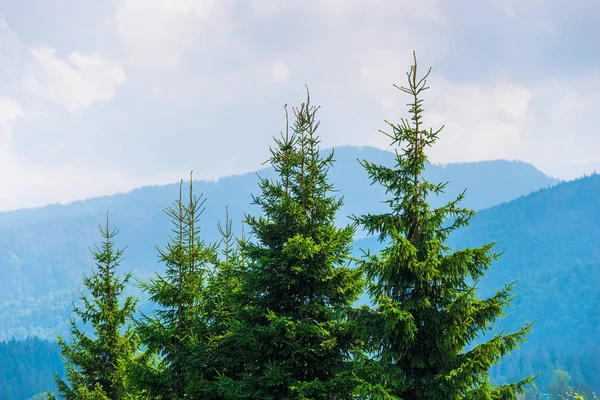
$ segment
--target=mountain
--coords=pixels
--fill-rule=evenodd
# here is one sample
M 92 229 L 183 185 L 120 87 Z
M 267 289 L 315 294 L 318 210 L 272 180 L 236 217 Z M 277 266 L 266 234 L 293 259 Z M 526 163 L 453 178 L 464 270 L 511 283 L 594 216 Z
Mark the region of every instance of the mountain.
M 90 271 L 92 261 L 87 248 L 99 242 L 98 225 L 104 223 L 107 209 L 112 226 L 120 230 L 116 240 L 118 247 L 126 246 L 123 270 L 132 270 L 136 278 L 143 279 L 155 271 L 163 271 L 163 266 L 158 264 L 155 246 L 166 244 L 171 227 L 168 217 L 161 211 L 175 201 L 179 193 L 178 184 L 145 187 L 125 193 L 66 204 L 0 213 L 0 272 L 4 278 L 0 282 L 0 340 L 36 335 L 45 338 L 54 338 L 57 331 L 65 333 L 72 303 L 82 282 L 82 273 Z M 446 192 L 438 201 L 450 199 L 467 187 L 469 193 L 463 204 L 476 209 L 487 208 L 557 183 L 530 165 L 522 162 L 491 161 L 478 163 L 452 164 L 445 166 L 428 165 L 425 175 L 433 181 L 450 181 Z M 371 187 L 366 173 L 356 160 L 365 158 L 373 162 L 389 165 L 393 162 L 393 153 L 371 148 L 343 147 L 335 151 L 335 164 L 330 171 L 331 180 L 345 199 L 345 205 L 340 214 L 339 224 L 347 224 L 349 215 L 380 211 L 385 209 L 383 190 L 376 185 Z M 215 182 L 194 181 L 194 193 L 204 193 L 207 200 L 202 222 L 204 238 L 208 241 L 218 241 L 217 221 L 224 219 L 226 206 L 239 234 L 244 212 L 255 213 L 257 209 L 250 205 L 253 193 L 257 193 L 257 173 L 248 173 L 221 179 Z M 257 172 L 262 177 L 274 177 L 274 171 L 269 168 Z
M 30 338 L 17 341 L 0 342 L 0 395 L 0 399 L 7 400 L 24 400 L 32 397 L 39 393 L 49 391 L 55 391 L 54 372 L 64 378 L 65 370 L 58 343 L 41 340 L 37 338 Z M 38 398 L 45 398 L 40 395 Z
M 496 242 L 495 251 L 505 253 L 492 266 L 486 277 L 478 285 L 483 296 L 491 295 L 505 284 L 516 281 L 514 306 L 507 311 L 508 317 L 498 322 L 497 331 L 505 328 L 509 331 L 516 330 L 527 322 L 535 321 L 533 332 L 520 352 L 513 354 L 494 370 L 496 378 L 501 381 L 529 374 L 543 373 L 537 384 L 546 388 L 555 368 L 568 371 L 575 381 L 586 382 L 599 392 L 600 386 L 600 276 L 600 175 L 589 176 L 537 191 L 521 198 L 481 211 L 473 218 L 469 226 L 454 233 L 449 244 L 454 249 L 479 246 L 489 242 Z M 354 248 L 377 251 L 381 246 L 374 237 L 356 241 Z

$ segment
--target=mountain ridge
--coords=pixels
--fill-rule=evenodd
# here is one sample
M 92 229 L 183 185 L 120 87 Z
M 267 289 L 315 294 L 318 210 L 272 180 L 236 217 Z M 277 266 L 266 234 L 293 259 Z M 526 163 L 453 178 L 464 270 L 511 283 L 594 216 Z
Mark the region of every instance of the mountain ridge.
M 155 271 L 162 271 L 163 267 L 158 261 L 155 246 L 165 244 L 171 228 L 169 220 L 162 211 L 173 203 L 179 193 L 177 183 L 165 185 L 151 185 L 115 195 L 99 197 L 64 205 L 52 205 L 0 214 L 0 272 L 7 278 L 0 281 L 0 340 L 13 337 L 21 338 L 33 334 L 48 338 L 65 328 L 64 321 L 57 321 L 58 317 L 69 312 L 71 299 L 80 287 L 82 274 L 90 270 L 92 263 L 88 248 L 99 241 L 98 226 L 104 222 L 108 210 L 111 226 L 121 231 L 115 240 L 118 247 L 126 247 L 123 270 L 131 270 L 137 278 L 144 279 Z M 556 183 L 531 165 L 506 161 L 449 165 L 445 167 L 429 165 L 425 172 L 427 178 L 433 181 L 450 181 L 445 199 L 449 199 L 468 188 L 465 206 L 480 209 Z M 393 166 L 394 153 L 368 147 L 358 148 L 347 147 L 335 150 L 335 162 L 328 173 L 339 195 L 344 195 L 345 204 L 338 214 L 337 224 L 350 223 L 349 215 L 385 211 L 384 190 L 376 185 L 371 186 L 367 174 L 356 160 L 364 158 L 376 163 Z M 207 207 L 201 219 L 203 238 L 209 242 L 219 241 L 220 237 L 216 228 L 217 222 L 224 219 L 226 205 L 233 223 L 234 233 L 240 233 L 244 213 L 256 214 L 259 210 L 251 204 L 251 195 L 258 191 L 258 176 L 274 179 L 275 175 L 273 169 L 267 168 L 259 171 L 220 179 L 216 182 L 194 181 L 194 190 L 196 194 L 204 193 Z M 363 233 L 357 232 L 357 239 Z
M 168 187 L 178 185 L 178 182 L 172 182 L 161 184 L 148 184 L 134 187 L 130 189 L 102 195 L 85 198 L 76 199 L 65 202 L 56 202 L 38 206 L 6 210 L 0 210 L 0 220 L 5 214 L 18 213 L 26 211 L 71 206 L 92 201 L 101 200 L 130 194 L 139 190 Z M 469 168 L 476 165 L 511 165 L 523 167 L 531 173 L 543 175 L 547 178 L 550 185 L 556 184 L 565 181 L 554 177 L 547 175 L 533 164 L 516 159 L 512 160 L 504 159 L 493 159 L 491 160 L 439 163 L 430 163 L 428 165 L 434 168 L 444 169 L 463 168 Z M 393 158 L 393 152 L 386 150 L 370 146 L 343 146 L 339 147 L 322 149 L 322 152 L 336 151 L 334 153 L 356 150 L 362 152 L 387 154 L 388 161 Z M 262 172 L 267 172 L 271 168 L 265 167 L 258 169 L 225 176 L 214 179 L 194 179 L 194 182 L 206 184 L 217 184 L 232 178 L 242 177 L 259 174 Z M 186 176 L 180 179 L 186 180 L 190 177 Z M 381 158 L 376 155 L 375 158 Z

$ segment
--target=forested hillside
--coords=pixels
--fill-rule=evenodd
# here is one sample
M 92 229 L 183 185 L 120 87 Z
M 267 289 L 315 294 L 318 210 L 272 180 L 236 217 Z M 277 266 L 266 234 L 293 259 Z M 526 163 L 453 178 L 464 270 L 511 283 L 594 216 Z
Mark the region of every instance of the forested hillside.
M 81 201 L 66 205 L 55 205 L 0 214 L 0 270 L 5 278 L 0 283 L 0 340 L 25 337 L 33 335 L 53 339 L 57 331 L 66 332 L 71 301 L 75 299 L 81 284 L 81 273 L 89 271 L 91 264 L 88 248 L 95 240 L 98 226 L 103 220 L 106 210 L 110 211 L 111 220 L 120 230 L 118 242 L 127 246 L 124 264 L 125 268 L 132 269 L 135 277 L 141 279 L 151 274 L 158 268 L 155 246 L 164 244 L 169 222 L 162 211 L 169 204 L 177 190 L 177 184 L 139 188 L 128 193 Z M 465 205 L 477 209 L 486 208 L 557 183 L 530 165 L 522 162 L 488 161 L 479 163 L 452 164 L 445 166 L 428 165 L 424 175 L 433 181 L 450 181 L 446 194 L 432 200 L 434 204 L 441 204 L 468 187 Z M 332 182 L 344 197 L 345 203 L 338 214 L 338 225 L 348 223 L 348 215 L 384 209 L 382 187 L 371 186 L 365 171 L 356 160 L 366 158 L 388 166 L 393 160 L 393 154 L 372 148 L 345 147 L 335 150 L 335 162 L 329 172 Z M 217 222 L 224 219 L 226 205 L 233 220 L 233 230 L 239 233 L 244 212 L 256 212 L 251 204 L 251 193 L 255 193 L 258 178 L 255 172 L 221 179 L 216 182 L 196 182 L 197 193 L 204 193 L 207 200 L 206 209 L 202 217 L 202 236 L 209 241 L 218 240 Z M 271 168 L 259 171 L 261 177 L 274 176 Z M 357 237 L 365 235 L 357 231 Z
M 35 338 L 29 338 L 25 340 L 16 341 L 0 342 L 0 399 L 9 400 L 26 400 L 38 393 L 55 390 L 54 377 L 55 372 L 64 375 L 64 367 L 62 358 L 60 354 L 58 344 L 54 341 L 46 341 Z

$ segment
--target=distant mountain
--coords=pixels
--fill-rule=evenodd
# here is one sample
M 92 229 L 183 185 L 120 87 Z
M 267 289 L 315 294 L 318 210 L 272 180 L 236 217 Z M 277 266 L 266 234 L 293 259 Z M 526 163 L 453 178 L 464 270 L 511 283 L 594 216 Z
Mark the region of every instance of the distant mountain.
M 574 380 L 585 381 L 600 392 L 600 279 L 600 175 L 593 175 L 554 186 L 480 212 L 472 220 L 470 225 L 453 234 L 450 245 L 454 248 L 474 247 L 490 242 L 496 242 L 496 252 L 507 251 L 493 265 L 486 278 L 479 283 L 482 295 L 489 296 L 506 284 L 518 280 L 515 289 L 516 298 L 507 318 L 500 321 L 496 329 L 516 330 L 526 322 L 535 321 L 534 330 L 522 350 L 505 360 L 494 370 L 499 381 L 529 374 L 543 373 L 537 383 L 546 388 L 554 368 L 567 370 Z M 373 237 L 356 241 L 355 247 L 375 251 L 382 246 Z
M 64 380 L 65 370 L 59 346 L 57 342 L 44 341 L 37 338 L 29 338 L 25 340 L 17 341 L 0 342 L 0 400 L 24 400 L 29 399 L 39 393 L 46 392 L 56 392 L 56 388 L 53 375 L 57 372 Z M 38 398 L 44 398 L 40 394 Z
M 119 247 L 127 246 L 123 270 L 132 269 L 135 277 L 142 279 L 156 271 L 163 271 L 163 266 L 158 264 L 155 246 L 166 244 L 171 227 L 168 217 L 161 211 L 172 204 L 179 194 L 178 184 L 145 187 L 126 193 L 80 201 L 65 205 L 55 205 L 0 214 L 0 272 L 3 278 L 0 282 L 0 340 L 37 335 L 46 338 L 54 338 L 56 331 L 65 332 L 72 302 L 81 286 L 83 272 L 88 272 L 92 266 L 88 248 L 99 242 L 98 225 L 103 223 L 108 209 L 112 226 L 121 230 L 116 240 Z M 448 200 L 468 187 L 468 193 L 464 205 L 481 210 L 557 183 L 530 165 L 522 162 L 490 161 L 477 163 L 452 164 L 445 166 L 428 165 L 425 175 L 433 181 L 450 181 L 446 194 L 437 201 Z M 346 204 L 340 213 L 339 224 L 348 223 L 348 215 L 380 211 L 385 208 L 383 190 L 376 185 L 371 187 L 366 173 L 356 160 L 363 159 L 391 166 L 393 162 L 393 153 L 372 148 L 343 147 L 335 151 L 335 165 L 331 168 L 330 177 L 339 193 L 344 195 Z M 202 233 L 207 241 L 218 241 L 217 220 L 224 220 L 226 204 L 238 234 L 244 212 L 254 213 L 258 210 L 251 204 L 251 194 L 258 192 L 256 173 L 248 173 L 211 182 L 199 181 L 194 183 L 194 193 L 204 193 L 207 200 L 202 222 Z M 273 170 L 269 168 L 257 172 L 262 177 L 273 177 Z

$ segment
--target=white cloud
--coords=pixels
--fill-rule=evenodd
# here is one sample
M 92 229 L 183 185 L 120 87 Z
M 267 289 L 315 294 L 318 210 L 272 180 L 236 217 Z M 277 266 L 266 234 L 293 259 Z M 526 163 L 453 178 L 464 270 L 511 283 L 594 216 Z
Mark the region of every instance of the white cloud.
M 9 189 L 0 191 L 0 211 L 41 206 L 50 203 L 66 203 L 74 200 L 109 194 L 128 190 L 145 185 L 171 183 L 182 177 L 187 176 L 188 170 L 166 170 L 160 173 L 138 174 L 120 170 L 106 165 L 100 169 L 95 167 L 72 163 L 68 161 L 51 165 L 30 163 L 23 159 L 14 149 L 12 145 L 13 121 L 24 115 L 20 104 L 12 99 L 0 96 L 0 187 Z
M 183 177 L 187 177 L 190 171 L 169 171 L 159 174 L 137 175 L 111 168 L 98 169 L 84 167 L 80 165 L 66 164 L 44 168 L 24 163 L 13 155 L 9 155 L 0 158 L 0 186 L 11 189 L 0 191 L 0 211 L 36 207 L 54 203 L 67 203 L 77 200 L 128 191 L 141 186 L 148 185 L 172 183 Z
M 419 1 L 399 0 L 365 0 L 361 1 L 343 0 L 328 0 L 326 1 L 316 0 L 305 1 L 307 8 L 324 17 L 329 19 L 334 18 L 347 22 L 349 17 L 381 14 L 386 12 L 395 13 L 401 10 L 403 16 L 402 19 L 406 21 L 412 18 L 424 18 L 430 20 L 438 20 L 443 18 L 441 13 L 439 0 L 423 0 Z
M 431 79 L 431 90 L 425 94 L 424 124 L 435 129 L 445 125 L 436 144 L 431 148 L 428 154 L 431 161 L 439 163 L 496 159 L 517 159 L 532 163 L 549 175 L 566 179 L 571 179 L 600 168 L 598 153 L 600 138 L 595 127 L 600 126 L 600 115 L 596 112 L 600 107 L 600 71 L 593 71 L 566 81 L 561 79 L 548 79 L 526 85 L 507 82 L 455 82 L 433 75 Z M 397 115 L 407 116 L 406 107 L 398 108 L 403 102 L 404 95 L 398 92 L 395 97 L 385 97 L 384 106 L 393 107 Z M 388 116 L 391 121 L 399 121 L 398 117 Z
M 546 172 L 563 177 L 588 170 L 596 158 L 600 140 L 593 127 L 600 125 L 600 74 L 590 72 L 600 57 L 589 50 L 595 29 L 583 16 L 595 15 L 599 3 L 586 0 L 571 8 L 558 0 L 505 1 L 375 0 L 308 0 L 303 2 L 268 0 L 115 0 L 93 9 L 91 0 L 85 6 L 69 7 L 70 23 L 50 19 L 36 24 L 6 12 L 12 27 L 0 18 L 0 95 L 14 100 L 0 104 L 0 134 L 5 140 L 1 166 L 0 182 L 15 188 L 0 198 L 0 208 L 86 197 L 182 176 L 192 167 L 202 176 L 212 178 L 254 169 L 267 157 L 271 140 L 283 127 L 283 104 L 297 105 L 305 99 L 304 84 L 309 86 L 313 103 L 320 105 L 322 146 L 372 145 L 388 149 L 388 140 L 377 131 L 385 127 L 384 118 L 394 122 L 406 114 L 406 97 L 391 84 L 403 84 L 412 59 L 412 50 L 416 50 L 422 70 L 434 66 L 425 103 L 425 124 L 447 126 L 429 157 L 437 162 L 508 158 L 533 162 Z M 107 170 L 102 155 L 111 152 L 111 170 Z M 52 5 L 39 3 L 40 14 Z M 92 104 L 112 99 L 84 113 Z M 81 118 L 64 113 L 63 107 Z
M 567 79 L 551 78 L 533 84 L 535 96 L 532 103 L 532 118 L 527 137 L 527 142 L 529 153 L 527 157 L 542 169 L 550 174 L 566 178 L 573 178 L 591 172 L 595 168 L 600 171 L 600 159 L 598 151 L 600 147 L 600 135 L 597 130 L 600 125 L 600 70 L 592 70 L 584 74 Z
M 12 131 L 10 123 L 11 121 L 23 113 L 22 109 L 19 103 L 12 99 L 0 96 L 0 150 L 4 154 L 12 140 Z
M 457 83 L 438 78 L 431 85 L 430 91 L 425 93 L 424 120 L 426 128 L 431 127 L 435 130 L 445 124 L 445 127 L 440 134 L 438 140 L 429 153 L 430 161 L 441 163 L 464 161 L 476 161 L 492 159 L 512 159 L 524 156 L 522 142 L 528 119 L 533 92 L 530 88 L 508 83 L 495 83 L 485 84 L 470 82 Z
M 505 0 L 492 0 L 491 5 L 496 8 L 503 12 L 506 16 L 510 18 L 514 18 L 516 14 L 516 12 L 514 6 L 509 1 Z
M 175 73 L 185 68 L 187 61 L 193 54 L 223 43 L 220 38 L 228 33 L 230 26 L 227 4 L 231 2 L 224 0 L 120 0 L 114 19 L 116 29 L 129 62 L 132 66 L 140 69 L 144 68 L 150 72 L 154 71 Z M 205 63 L 209 63 L 213 54 L 206 54 Z
M 290 74 L 290 70 L 287 64 L 284 61 L 278 60 L 271 64 L 268 72 L 270 81 L 276 83 L 282 82 L 288 78 Z
M 279 0 L 251 0 L 252 4 L 252 8 L 255 14 L 262 16 L 271 17 L 275 15 L 279 12 L 285 7 L 285 3 Z
M 80 111 L 97 102 L 111 99 L 116 95 L 117 87 L 127 79 L 124 69 L 120 64 L 97 53 L 91 54 L 85 54 L 77 51 L 73 52 L 64 61 L 57 57 L 55 49 L 49 48 L 33 48 L 31 52 L 35 64 L 25 75 L 23 81 L 25 89 L 30 93 L 41 96 L 49 102 L 63 107 L 72 112 Z

